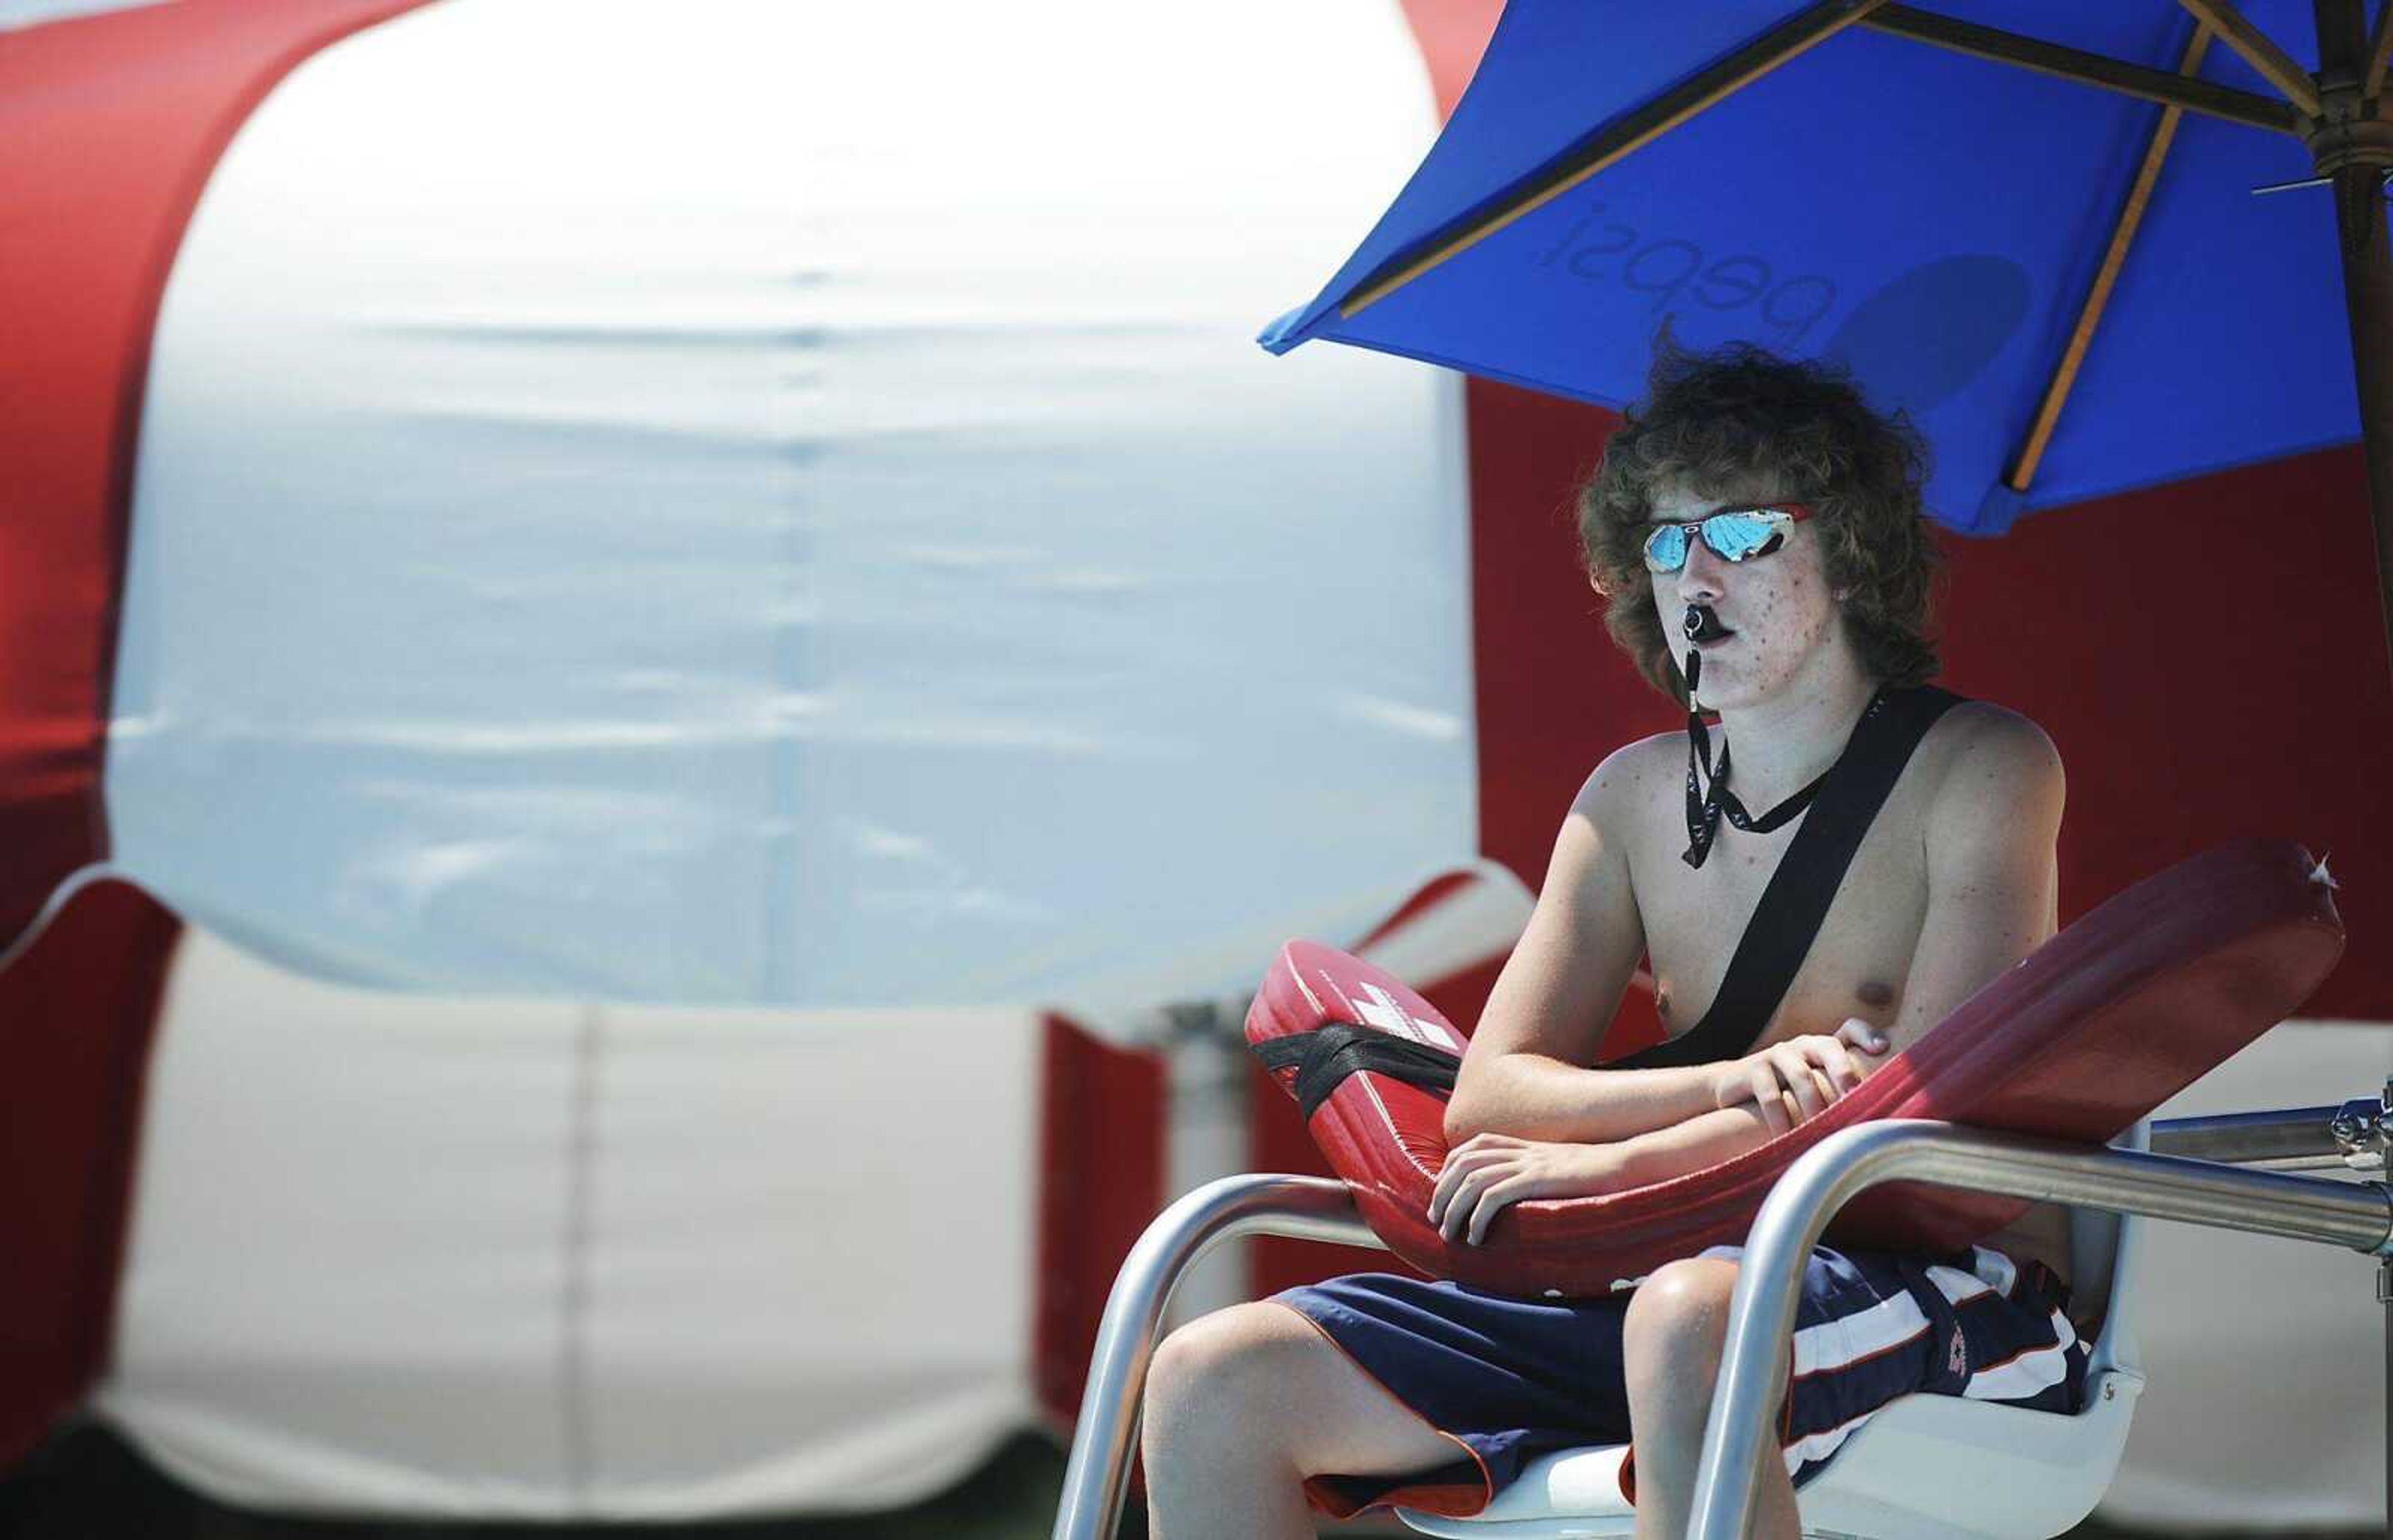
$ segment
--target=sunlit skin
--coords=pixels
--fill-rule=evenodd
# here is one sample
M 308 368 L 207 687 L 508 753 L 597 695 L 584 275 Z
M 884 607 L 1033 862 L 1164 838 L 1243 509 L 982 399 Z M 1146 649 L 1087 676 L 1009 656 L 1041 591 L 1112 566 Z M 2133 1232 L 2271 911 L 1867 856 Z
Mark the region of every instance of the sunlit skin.
M 1824 570 L 1814 519 L 1788 527 L 1778 548 L 1732 564 L 1695 537 L 1679 571 L 1653 576 L 1651 600 L 1667 635 L 1678 639 L 1688 606 L 1707 606 L 1729 634 L 1704 646 L 1698 699 L 1721 714 L 1720 729 L 1736 747 L 1733 783 L 1750 809 L 1761 812 L 1809 782 L 1832 760 L 1876 686 L 1858 663 Z M 1619 1185 L 1618 1151 L 1607 1145 L 1553 1143 L 1490 1132 L 1478 1134 L 1451 1150 L 1431 1203 L 1430 1219 L 1451 1239 L 1477 1245 L 1503 1207 L 1523 1199 L 1606 1191 Z M 1774 1134 L 1815 1115 L 1851 1090 L 1883 1055 L 1887 1041 L 1871 1022 L 1853 1016 L 1833 1031 L 1766 1045 L 1720 1081 L 1717 1106 L 1750 1105 Z M 1667 523 L 1692 524 L 1722 508 L 1771 505 L 1771 496 L 1719 497 L 1667 484 L 1656 495 L 1649 530 Z
M 1733 782 L 1750 809 L 1763 810 L 1801 788 L 1830 763 L 1876 685 L 1859 665 L 1824 573 L 1814 520 L 1794 523 L 1776 550 L 1731 564 L 1694 537 L 1677 573 L 1653 575 L 1651 598 L 1666 636 L 1678 640 L 1688 606 L 1707 606 L 1730 635 L 1704 646 L 1698 697 L 1737 748 Z M 1643 1388 L 1635 1433 L 1642 1470 L 1635 1532 L 1640 1538 L 1681 1535 L 1691 1517 L 1693 1482 L 1735 1272 L 1733 1263 L 1693 1258 L 1664 1268 L 1640 1289 L 1624 1343 L 1631 1391 Z M 1555 1143 L 1487 1131 L 1451 1150 L 1432 1194 L 1429 1217 L 1448 1237 L 1478 1244 L 1499 1211 L 1513 1201 L 1607 1192 L 1630 1184 L 1619 1145 Z M 1772 1043 L 1722 1075 L 1713 1092 L 1716 1106 L 1751 1109 L 1774 1134 L 1824 1110 L 1882 1061 L 1888 1041 L 1871 1024 L 1855 1016 L 1831 1033 Z M 1772 1457 L 1757 1468 L 1757 1536 L 1796 1540 L 1801 1526 L 1791 1474 Z M 1724 507 L 1768 505 L 1770 496 L 1722 498 L 1670 485 L 1658 491 L 1650 526 L 1696 521 Z
M 1704 647 L 1699 698 L 1736 746 L 1734 783 L 1748 808 L 1759 810 L 1798 790 L 1829 763 L 1876 686 L 1860 664 L 1824 568 L 1817 518 L 1792 525 L 1778 550 L 1737 564 L 1720 558 L 1699 539 L 1690 541 L 1686 563 L 1677 573 L 1653 576 L 1651 600 L 1666 635 L 1677 641 L 1689 605 L 1708 605 L 1732 635 Z M 1769 506 L 1772 497 L 1714 497 L 1672 485 L 1656 493 L 1654 524 L 1692 522 L 1724 507 Z M 1824 759 L 1818 747 L 1824 736 L 1832 743 Z M 1682 671 L 1685 647 L 1673 645 Z
M 1872 899 L 1825 929 L 1762 1041 L 1741 1059 L 1676 1069 L 1618 1072 L 1586 1067 L 1641 954 L 1695 1001 L 1714 992 L 1736 935 L 1721 915 L 1747 912 L 1799 818 L 1772 835 L 1727 834 L 1703 871 L 1684 868 L 1684 734 L 1648 737 L 1615 752 L 1589 778 L 1560 833 L 1536 909 L 1482 1014 L 1446 1115 L 1447 1151 L 1429 1215 L 1457 1243 L 1478 1244 L 1512 1203 L 1635 1187 L 1720 1163 L 1818 1114 L 2051 932 L 2060 771 L 2047 739 L 2023 717 L 1977 701 L 1953 708 L 1929 733 L 1904 778 L 1914 794 L 1890 801 L 1855 868 L 1870 874 Z M 1171 1334 L 1150 1369 L 1144 1431 L 1153 1532 L 1167 1540 L 1313 1534 L 1302 1479 L 1320 1472 L 1401 1476 L 1452 1463 L 1465 1452 L 1366 1374 L 1300 1312 L 1265 1300 L 1215 1312 Z M 1730 564 L 1696 541 L 1683 569 L 1654 578 L 1649 601 L 1671 638 L 1688 604 L 1709 605 L 1732 634 L 1706 650 L 1698 697 L 1735 751 L 1732 783 L 1749 810 L 1774 807 L 1833 763 L 1873 692 L 1823 568 L 1817 520 L 1796 525 L 1770 554 Z M 1664 1265 L 1637 1288 L 1622 1322 L 1625 1383 L 1639 1468 L 1638 1535 L 1683 1536 L 1736 1264 L 1692 1258 Z M 1791 1480 L 1773 1452 L 1759 1469 L 1757 1535 L 1791 1540 L 1800 1529 Z M 1690 522 L 1720 507 L 1767 504 L 1776 489 L 1743 486 L 1722 494 L 1663 488 L 1655 518 Z

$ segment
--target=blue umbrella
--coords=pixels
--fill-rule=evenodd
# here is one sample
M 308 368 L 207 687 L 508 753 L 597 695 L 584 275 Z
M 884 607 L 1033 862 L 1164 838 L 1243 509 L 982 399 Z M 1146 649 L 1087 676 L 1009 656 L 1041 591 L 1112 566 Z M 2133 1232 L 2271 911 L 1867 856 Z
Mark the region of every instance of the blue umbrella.
M 2366 437 L 2380 575 L 2393 636 L 2393 286 L 2381 189 L 2393 160 L 2393 123 L 2378 117 L 2393 3 L 2369 27 L 2364 0 L 1949 0 L 1935 12 L 1872 0 L 1707 0 L 1702 5 L 1602 0 L 1510 0 L 1467 94 L 1395 203 L 1314 300 L 1277 320 L 1261 338 L 1275 353 L 1318 338 L 1393 352 L 1615 407 L 1638 396 L 1660 324 L 1691 346 L 1747 340 L 1786 354 L 1843 359 L 1879 405 L 1905 409 L 1937 448 L 1928 501 L 1936 518 L 1966 534 L 1997 534 L 2030 511 Z

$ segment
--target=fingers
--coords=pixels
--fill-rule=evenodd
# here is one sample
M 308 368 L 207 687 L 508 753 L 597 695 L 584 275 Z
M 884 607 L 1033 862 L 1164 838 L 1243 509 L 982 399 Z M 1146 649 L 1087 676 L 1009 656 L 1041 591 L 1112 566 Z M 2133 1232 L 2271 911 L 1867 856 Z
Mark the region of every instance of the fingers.
M 1754 1105 L 1770 1133 L 1776 1135 L 1790 1131 L 1794 1124 L 1785 1107 L 1782 1087 L 1771 1064 L 1764 1058 L 1755 1064 L 1750 1075 Z
M 1838 1038 L 1819 1038 L 1816 1060 L 1833 1090 L 1832 1100 L 1859 1085 L 1863 1077 L 1842 1040 Z
M 1428 1220 L 1443 1232 L 1448 1232 L 1447 1220 L 1453 1216 L 1457 1194 L 1464 1191 L 1473 1177 L 1524 1142 L 1502 1134 L 1482 1133 L 1450 1149 L 1436 1180 L 1428 1210 Z
M 1811 1061 L 1801 1046 L 1792 1042 L 1777 1045 L 1769 1051 L 1769 1060 L 1780 1081 L 1795 1101 L 1797 1122 L 1806 1121 L 1824 1111 L 1827 1103 L 1823 1098 L 1813 1077 Z
M 1459 1183 L 1438 1227 L 1445 1239 L 1477 1246 L 1484 1242 L 1492 1224 L 1504 1208 L 1518 1201 L 1541 1195 L 1547 1184 L 1532 1168 L 1517 1163 L 1480 1167 Z
M 1450 1166 L 1441 1175 L 1439 1192 L 1433 1195 L 1431 1220 L 1445 1239 L 1452 1243 L 1469 1235 L 1474 1244 L 1493 1217 L 1492 1209 L 1484 1220 L 1476 1216 L 1488 1192 L 1502 1184 L 1514 1169 L 1497 1152 L 1482 1152 L 1489 1157 Z
M 1481 1194 L 1470 1218 L 1466 1232 L 1467 1243 L 1475 1246 L 1482 1243 L 1498 1213 L 1507 1206 L 1521 1199 L 1536 1195 L 1537 1183 L 1526 1172 L 1516 1172 L 1491 1184 Z
M 1887 1052 L 1888 1043 L 1882 1033 L 1864 1020 L 1858 1018 L 1847 1018 L 1838 1028 L 1833 1039 L 1840 1043 L 1849 1043 L 1874 1054 Z
M 1723 1110 L 1740 1106 L 1751 1109 L 1772 1135 L 1787 1132 L 1794 1124 L 1783 1084 L 1766 1051 L 1723 1064 L 1715 1103 Z
M 1445 1163 L 1437 1176 L 1426 1215 L 1430 1223 L 1443 1230 L 1444 1217 L 1472 1162 L 1467 1158 L 1463 1146 L 1449 1151 Z
M 1772 1135 L 1782 1134 L 1818 1115 L 1864 1081 L 1867 1071 L 1854 1054 L 1886 1054 L 1890 1046 L 1883 1031 L 1858 1017 L 1846 1019 L 1832 1036 L 1808 1035 L 1784 1040 L 1726 1065 L 1718 1096 L 1720 1106 L 1751 1104 Z
M 1510 1204 L 1542 1194 L 1548 1187 L 1546 1165 L 1537 1160 L 1538 1145 L 1534 1142 L 1492 1133 L 1479 1135 L 1454 1148 L 1441 1170 L 1430 1202 L 1429 1220 L 1446 1241 L 1481 1245 L 1497 1215 Z
M 1778 1081 L 1778 1066 L 1772 1064 L 1770 1054 L 1756 1054 L 1745 1068 L 1745 1086 L 1754 1099 L 1754 1109 L 1761 1113 L 1761 1120 L 1768 1124 L 1786 1090 Z M 1770 1129 L 1775 1133 L 1782 1130 L 1773 1125 Z

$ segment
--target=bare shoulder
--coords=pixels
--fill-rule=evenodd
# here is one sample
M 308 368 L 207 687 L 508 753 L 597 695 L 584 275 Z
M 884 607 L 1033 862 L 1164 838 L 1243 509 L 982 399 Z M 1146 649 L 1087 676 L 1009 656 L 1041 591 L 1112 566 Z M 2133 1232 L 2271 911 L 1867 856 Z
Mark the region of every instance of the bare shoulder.
M 1986 700 L 1964 700 L 1944 714 L 1930 731 L 1929 741 L 1935 752 L 1941 779 L 1948 785 L 1953 781 L 2001 783 L 2029 790 L 2048 779 L 2057 781 L 2063 774 L 2060 753 L 2047 734 L 2035 722 L 2015 710 Z
M 1993 702 L 1969 699 L 1949 710 L 1932 728 L 1927 744 L 1935 753 L 1928 833 L 1932 845 L 1940 833 L 1968 839 L 1996 835 L 2029 836 L 2057 829 L 2066 791 L 2062 760 L 2047 734 L 2028 716 Z
M 1571 813 L 1618 837 L 1648 818 L 1666 795 L 1675 791 L 1683 774 L 1686 738 L 1680 733 L 1661 733 L 1633 741 L 1613 751 L 1592 770 L 1574 801 Z

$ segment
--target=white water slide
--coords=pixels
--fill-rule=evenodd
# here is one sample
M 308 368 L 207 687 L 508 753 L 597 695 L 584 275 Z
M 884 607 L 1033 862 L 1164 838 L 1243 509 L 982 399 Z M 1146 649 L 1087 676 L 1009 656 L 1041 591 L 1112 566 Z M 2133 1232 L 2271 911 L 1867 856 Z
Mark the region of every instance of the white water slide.
M 1166 1002 L 1234 994 L 1289 933 L 1355 937 L 1477 844 L 1462 430 L 1455 382 L 1353 357 L 1275 363 L 1250 345 L 1258 296 L 1287 292 L 1401 179 L 1434 126 L 1422 62 L 1395 5 L 884 7 L 443 0 L 325 47 L 256 107 L 209 180 L 163 291 L 144 416 L 106 788 L 113 863 L 190 922 L 166 989 L 111 1372 L 97 1404 L 166 1468 L 217 1495 L 280 1507 L 558 1516 L 882 1507 L 937 1491 L 1040 1416 L 1030 1369 L 1041 1115 L 1039 1007 L 1125 1031 Z M 1331 93 L 1244 92 L 1255 58 L 1338 48 L 1355 68 Z

